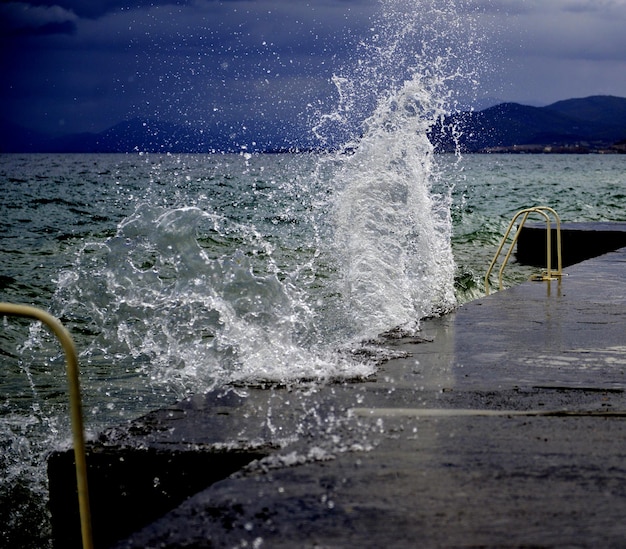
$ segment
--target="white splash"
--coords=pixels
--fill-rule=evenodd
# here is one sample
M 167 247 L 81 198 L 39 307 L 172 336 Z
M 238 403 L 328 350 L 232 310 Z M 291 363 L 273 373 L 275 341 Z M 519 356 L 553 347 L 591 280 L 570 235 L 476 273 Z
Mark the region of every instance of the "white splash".
M 340 189 L 336 206 L 337 239 L 335 243 L 343 258 L 343 292 L 355 322 L 359 323 L 364 334 L 373 335 L 400 325 L 410 330 L 416 329 L 420 318 L 448 310 L 455 305 L 453 277 L 454 265 L 450 242 L 449 194 L 444 196 L 431 193 L 432 184 L 437 175 L 433 160 L 433 148 L 426 135 L 433 121 L 433 99 L 417 75 L 393 95 L 383 98 L 373 114 L 365 123 L 365 133 L 355 146 L 354 153 L 346 157 L 336 178 Z

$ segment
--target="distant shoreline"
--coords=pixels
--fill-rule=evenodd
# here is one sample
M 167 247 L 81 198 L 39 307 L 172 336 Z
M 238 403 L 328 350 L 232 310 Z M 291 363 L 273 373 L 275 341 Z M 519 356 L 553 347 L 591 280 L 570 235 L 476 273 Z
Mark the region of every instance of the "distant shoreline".
M 625 146 L 621 145 L 608 148 L 585 148 L 550 146 L 521 145 L 508 147 L 495 147 L 481 150 L 465 151 L 460 151 L 462 155 L 535 155 L 582 155 L 613 156 L 626 154 Z M 175 150 L 171 151 L 138 150 L 118 151 L 38 151 L 8 151 L 0 150 L 0 155 L 165 155 L 243 155 L 249 151 L 237 151 L 233 150 L 223 151 L 214 150 L 198 151 Z M 248 152 L 253 155 L 263 155 L 331 154 L 337 150 L 312 149 L 259 150 Z M 435 150 L 434 154 L 438 156 L 451 154 L 455 154 L 455 151 L 446 150 L 442 151 Z
M 611 145 L 604 144 L 599 146 L 575 145 L 576 146 L 562 145 L 536 145 L 532 144 L 528 145 L 515 145 L 504 147 L 491 147 L 475 151 L 467 151 L 463 154 L 598 154 L 607 155 L 626 154 L 626 143 L 622 142 Z
M 428 136 L 437 153 L 460 151 L 464 154 L 476 153 L 531 154 L 626 154 L 626 98 L 607 96 L 593 96 L 585 98 L 561 101 L 545 107 L 532 107 L 514 103 L 502 103 L 481 111 L 457 112 L 433 123 Z M 25 128 L 7 120 L 0 120 L 0 153 L 160 153 L 164 154 L 251 153 L 277 153 L 328 152 L 340 149 L 340 138 L 323 142 L 314 137 L 308 129 L 297 127 L 287 121 L 279 121 L 268 127 L 248 128 L 244 125 L 203 129 L 165 121 L 136 118 L 116 124 L 100 133 L 76 133 L 55 137 Z

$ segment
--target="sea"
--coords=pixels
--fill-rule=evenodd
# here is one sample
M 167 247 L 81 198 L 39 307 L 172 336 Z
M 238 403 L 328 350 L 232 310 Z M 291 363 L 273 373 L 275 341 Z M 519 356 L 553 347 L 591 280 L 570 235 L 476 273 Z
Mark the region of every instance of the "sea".
M 386 333 L 418 334 L 425 318 L 445 314 L 485 294 L 483 277 L 512 216 L 520 209 L 540 205 L 554 207 L 563 221 L 626 221 L 626 155 L 560 155 L 436 154 L 428 138 L 429 128 L 460 106 L 453 89 L 478 83 L 477 70 L 489 60 L 465 3 L 452 0 L 381 0 L 380 13 L 372 19 L 372 35 L 353 46 L 348 64 L 332 76 L 338 98 L 336 106 L 311 117 L 311 131 L 321 143 L 334 138 L 326 152 L 256 153 L 243 146 L 236 153 L 178 154 L 0 154 L 0 301 L 38 306 L 60 319 L 72 334 L 78 350 L 83 407 L 87 437 L 193 394 L 235 386 L 308 387 L 366 379 L 398 351 L 385 343 Z M 5 316 L 0 319 L 0 548 L 51 548 L 45 459 L 51 450 L 71 446 L 64 357 L 54 337 L 40 323 Z M 521 283 L 536 271 L 512 262 L 503 275 L 505 287 Z
M 444 314 L 484 294 L 484 273 L 513 214 L 523 208 L 542 204 L 555 208 L 564 222 L 626 221 L 626 157 L 621 155 L 432 155 L 412 170 L 377 159 L 379 169 L 362 171 L 371 156 L 312 153 L 172 155 L 144 154 L 92 155 L 0 155 L 0 301 L 36 305 L 61 319 L 73 335 L 79 352 L 85 423 L 89 435 L 195 393 L 235 384 L 282 383 L 339 383 L 372 375 L 386 352 L 384 344 L 369 352 L 352 352 L 393 328 L 416 334 L 424 317 Z M 0 546 L 47 546 L 47 525 L 45 460 L 49 450 L 69 445 L 70 431 L 63 355 L 53 337 L 37 322 L 3 317 L 0 338 L 2 400 L 0 410 Z M 505 286 L 523 283 L 535 270 L 513 263 L 505 272 Z

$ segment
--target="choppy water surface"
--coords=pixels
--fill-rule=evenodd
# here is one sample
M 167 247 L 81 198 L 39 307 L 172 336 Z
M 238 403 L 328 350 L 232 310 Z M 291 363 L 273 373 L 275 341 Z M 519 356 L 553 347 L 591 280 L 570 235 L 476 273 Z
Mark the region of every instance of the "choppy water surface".
M 123 156 L 8 156 L 2 158 L 3 196 L 3 300 L 37 304 L 62 319 L 74 335 L 80 351 L 86 423 L 91 432 L 183 396 L 231 383 L 324 381 L 367 377 L 376 370 L 376 358 L 350 352 L 355 345 L 399 324 L 415 331 L 420 316 L 453 307 L 448 209 L 432 205 L 445 204 L 449 195 L 429 192 L 434 171 L 421 160 L 415 180 L 394 176 L 393 187 L 375 173 L 359 179 L 358 184 L 368 189 L 368 178 L 379 186 L 379 192 L 359 197 L 359 210 L 353 211 L 357 153 L 343 156 L 291 155 Z M 17 525 L 9 527 L 19 536 L 20 518 L 13 515 L 19 492 L 44 495 L 43 454 L 68 438 L 63 361 L 51 336 L 37 324 L 6 320 L 1 342 L 9 365 L 3 372 L 2 387 L 13 387 L 4 404 L 1 426 L 6 459 L 2 511 Z M 361 249 L 390 249 L 388 257 L 361 262 Z M 428 258 L 438 249 L 447 274 L 430 269 Z M 350 225 L 363 221 L 362 230 L 352 235 Z M 419 236 L 410 237 L 416 230 L 414 220 L 419 220 Z M 435 294 L 423 288 L 443 288 Z M 409 291 L 391 293 L 397 286 Z
M 452 208 L 454 232 L 452 241 L 457 268 L 457 291 L 461 301 L 482 295 L 485 289 L 482 278 L 513 215 L 521 209 L 538 205 L 554 207 L 563 222 L 604 221 L 622 221 L 626 219 L 626 176 L 624 172 L 626 156 L 584 155 L 468 155 L 462 159 L 462 182 L 457 183 Z M 536 271 L 513 263 L 505 272 L 505 286 L 521 282 Z M 541 217 L 532 218 L 528 221 L 542 221 Z
M 360 342 L 398 325 L 419 330 L 419 319 L 483 294 L 482 276 L 512 215 L 524 206 L 546 204 L 555 207 L 564 221 L 626 220 L 624 156 L 500 156 L 434 157 L 426 172 L 414 169 L 410 174 L 429 182 L 412 189 L 394 173 L 367 178 L 351 166 L 381 161 L 374 155 L 352 155 L 347 161 L 304 154 L 290 155 L 204 155 L 182 156 L 124 155 L 81 156 L 13 155 L 0 157 L 2 188 L 0 300 L 35 304 L 62 318 L 74 335 L 80 350 L 87 427 L 92 431 L 186 395 L 228 382 L 320 380 L 363 377 L 375 371 L 375 361 L 348 352 Z M 4 320 L 1 334 L 3 399 L 0 420 L 3 523 L 20 523 L 14 511 L 45 522 L 45 512 L 33 499 L 33 491 L 46 498 L 41 462 L 52 439 L 60 443 L 69 440 L 63 359 L 53 339 L 41 327 L 23 320 Z M 507 285 L 523 280 L 530 271 L 513 265 L 507 272 Z

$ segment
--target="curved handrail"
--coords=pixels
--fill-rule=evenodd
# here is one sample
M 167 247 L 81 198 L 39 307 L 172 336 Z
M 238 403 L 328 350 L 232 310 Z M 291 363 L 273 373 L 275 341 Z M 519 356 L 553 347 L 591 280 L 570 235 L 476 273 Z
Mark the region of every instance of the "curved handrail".
M 70 409 L 75 459 L 82 541 L 83 549 L 92 549 L 93 545 L 89 501 L 84 430 L 81 403 L 77 352 L 72 338 L 68 331 L 57 318 L 42 310 L 33 306 L 7 303 L 0 303 L 0 314 L 34 318 L 47 325 L 60 342 L 65 354 L 70 397 Z
M 508 251 L 500 268 L 499 273 L 499 289 L 502 289 L 503 283 L 503 272 L 510 257 L 524 225 L 528 217 L 532 213 L 537 213 L 543 216 L 546 221 L 547 233 L 547 243 L 546 274 L 539 279 L 542 280 L 552 280 L 556 277 L 562 276 L 561 241 L 560 218 L 555 210 L 546 206 L 538 206 L 518 211 L 511 220 L 485 276 L 485 292 L 488 296 L 490 292 L 489 279 L 491 272 L 497 261 L 515 223 L 520 216 L 523 216 Z M 550 217 L 547 212 L 553 215 L 556 223 L 557 237 L 557 271 L 553 273 L 551 264 L 552 258 L 552 251 L 551 226 Z

